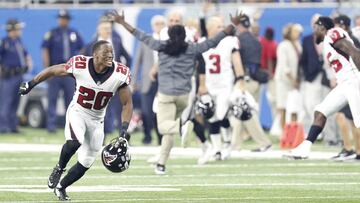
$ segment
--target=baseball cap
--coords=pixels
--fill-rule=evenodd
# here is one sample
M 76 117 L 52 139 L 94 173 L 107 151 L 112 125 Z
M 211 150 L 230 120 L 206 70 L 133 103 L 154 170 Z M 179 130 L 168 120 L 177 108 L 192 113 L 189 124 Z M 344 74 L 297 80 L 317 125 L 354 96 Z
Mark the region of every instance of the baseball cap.
M 69 20 L 70 18 L 71 20 L 71 17 L 68 11 L 63 9 L 61 10 L 59 10 L 57 17 L 60 18 L 64 18 Z
M 245 14 L 243 14 L 243 15 L 240 19 L 240 23 L 246 28 L 250 27 L 250 25 L 251 25 L 249 16 Z
M 324 26 L 324 27 L 328 30 L 334 27 L 334 24 L 332 19 L 328 17 L 324 16 L 320 16 L 316 22 L 315 23 L 315 24 Z
M 7 32 L 8 31 L 24 28 L 22 27 L 25 27 L 25 23 L 21 22 L 14 18 L 10 18 L 6 23 L 5 27 Z
M 334 23 L 337 24 L 344 25 L 348 27 L 350 26 L 351 22 L 351 20 L 348 16 L 344 15 L 340 15 L 335 18 L 334 19 Z

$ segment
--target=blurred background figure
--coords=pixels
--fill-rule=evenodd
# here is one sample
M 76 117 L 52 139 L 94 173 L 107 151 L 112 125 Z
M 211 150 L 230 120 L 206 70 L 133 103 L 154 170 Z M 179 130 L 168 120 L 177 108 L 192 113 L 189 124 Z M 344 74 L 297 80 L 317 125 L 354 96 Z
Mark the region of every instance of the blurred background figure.
M 313 14 L 311 21 L 311 25 L 313 32 L 303 38 L 302 46 L 303 52 L 300 61 L 300 65 L 302 80 L 302 93 L 304 98 L 313 98 L 311 99 L 304 99 L 304 113 L 305 111 L 304 124 L 306 133 L 310 127 L 314 109 L 317 104 L 319 104 L 328 92 L 322 85 L 325 81 L 327 76 L 323 68 L 324 62 L 324 57 L 322 53 L 322 44 L 316 44 L 314 31 L 315 23 L 320 16 L 320 14 Z
M 7 32 L 7 36 L 3 38 L 0 42 L 0 95 L 4 95 L 1 97 L 0 110 L 0 133 L 17 133 L 19 132 L 17 127 L 18 123 L 18 119 L 16 113 L 19 105 L 20 97 L 17 92 L 23 79 L 23 74 L 27 72 L 32 65 L 31 58 L 26 49 L 21 39 L 22 31 L 23 26 L 24 28 L 24 23 L 20 22 L 16 19 L 9 19 L 5 26 Z
M 74 29 L 69 27 L 69 23 L 71 19 L 70 13 L 66 10 L 60 10 L 57 17 L 58 19 L 58 27 L 52 29 L 44 35 L 44 39 L 42 43 L 43 57 L 43 64 L 44 68 L 48 67 L 52 65 L 57 64 L 66 63 L 69 58 L 74 55 L 77 55 L 84 44 L 82 39 L 78 31 Z M 47 128 L 48 132 L 53 133 L 56 131 L 56 127 L 57 117 L 56 113 L 57 99 L 60 91 L 63 91 L 65 107 L 66 110 L 73 96 L 75 88 L 75 82 L 73 78 L 69 77 L 54 77 L 48 81 L 48 104 L 49 102 L 47 113 Z
M 354 26 L 351 30 L 354 36 L 359 40 L 360 40 L 360 15 L 358 15 L 354 17 Z
M 278 111 L 280 115 L 280 120 L 281 128 L 284 128 L 286 119 L 286 107 L 287 103 L 288 95 L 291 91 L 299 88 L 298 73 L 298 66 L 300 58 L 302 51 L 301 45 L 299 41 L 302 30 L 302 27 L 298 24 L 289 24 L 284 27 L 283 34 L 283 41 L 279 43 L 277 50 L 277 63 L 275 73 L 276 95 L 276 103 Z
M 266 71 L 269 77 L 269 79 L 267 83 L 267 89 L 268 93 L 267 95 L 272 108 L 272 115 L 276 114 L 275 113 L 275 88 L 274 79 L 273 81 L 275 71 L 276 61 L 276 55 L 277 43 L 274 39 L 274 32 L 273 28 L 269 27 L 268 26 L 265 30 L 264 36 L 260 37 L 261 51 L 261 68 Z
M 108 15 L 104 14 L 99 20 L 96 31 L 95 36 L 91 42 L 86 45 L 82 51 L 82 54 L 87 55 L 91 55 L 92 49 L 93 44 L 100 40 L 104 40 L 110 42 L 114 48 L 115 56 L 114 60 L 122 63 L 129 67 L 130 67 L 132 60 L 130 56 L 124 47 L 120 36 L 113 28 L 113 24 Z M 121 124 L 121 119 L 119 115 L 121 115 L 121 108 L 120 103 L 119 96 L 114 96 L 110 101 L 109 105 L 107 109 L 104 121 L 104 126 L 105 134 L 108 134 L 114 131 L 115 126 L 120 128 Z
M 154 99 L 157 92 L 157 80 L 152 80 L 155 78 L 150 78 L 150 71 L 153 66 L 157 66 L 158 52 L 148 48 L 145 44 L 141 43 L 139 48 L 135 57 L 134 64 L 133 76 L 134 80 L 133 84 L 133 91 L 139 90 L 141 93 L 141 110 L 143 125 L 143 129 L 144 137 L 141 141 L 145 144 L 150 144 L 152 140 L 151 131 L 156 124 L 155 119 L 155 115 L 152 109 Z M 166 19 L 160 15 L 155 15 L 151 20 L 151 25 L 153 33 L 153 37 L 158 40 L 160 36 L 160 32 L 166 25 Z M 140 81 L 135 80 L 138 78 L 139 74 L 141 79 Z

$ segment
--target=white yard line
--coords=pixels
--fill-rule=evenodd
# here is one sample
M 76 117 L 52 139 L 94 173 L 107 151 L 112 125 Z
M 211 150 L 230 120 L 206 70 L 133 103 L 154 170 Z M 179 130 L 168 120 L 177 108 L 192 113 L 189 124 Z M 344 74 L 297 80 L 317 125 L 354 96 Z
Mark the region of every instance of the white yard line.
M 284 200 L 320 200 L 318 199 L 324 200 L 328 199 L 329 200 L 338 199 L 343 200 L 347 199 L 352 200 L 356 200 L 360 199 L 360 196 L 321 196 L 280 196 L 258 197 L 234 197 L 230 198 L 222 197 L 213 197 L 215 198 L 210 197 L 176 198 L 163 198 L 159 197 L 149 198 L 124 198 L 118 199 L 114 198 L 108 199 L 85 199 L 71 200 L 71 202 L 142 202 L 146 201 L 163 202 L 170 202 L 174 201 L 181 202 L 191 202 L 198 201 L 196 202 L 210 201 L 214 201 L 218 200 L 220 201 L 224 201 L 259 200 L 283 200 L 280 202 L 284 202 Z M 18 203 L 27 203 L 32 202 L 36 203 L 55 202 L 59 202 L 58 200 L 48 201 L 31 200 L 29 201 L 15 201 Z M 0 201 L 0 203 L 10 202 L 8 201 Z
M 55 152 L 59 153 L 61 149 L 62 145 L 46 144 L 18 144 L 4 143 L 0 143 L 0 152 Z M 266 152 L 262 153 L 254 153 L 247 150 L 242 150 L 240 151 L 233 151 L 231 155 L 234 158 L 267 158 L 271 159 L 276 158 L 282 158 L 287 151 L 275 150 L 270 150 Z M 198 158 L 201 154 L 201 148 L 184 148 L 176 147 L 172 149 L 171 156 L 194 157 Z M 131 155 L 153 155 L 159 152 L 159 147 L 148 146 L 146 147 L 136 146 L 138 147 L 131 147 Z M 328 159 L 337 154 L 334 152 L 311 152 L 309 159 Z
M 359 176 L 360 172 L 338 172 L 322 173 L 324 172 L 318 173 L 314 173 L 308 172 L 310 173 L 247 173 L 215 174 L 198 174 L 176 175 L 161 175 L 163 176 L 155 175 L 127 175 L 117 176 L 115 178 L 112 174 L 108 175 L 103 175 L 99 176 L 95 175 L 89 175 L 85 177 L 88 179 L 104 179 L 108 178 L 117 179 L 147 179 L 160 178 L 158 177 L 165 178 L 190 178 L 197 177 L 195 178 L 206 177 L 221 177 L 219 178 L 228 177 L 312 177 L 331 176 L 335 176 L 333 177 L 339 176 L 343 177 L 350 176 Z M 41 177 L 41 176 L 32 177 L 30 176 L 23 177 L 3 177 L 2 180 L 45 180 L 49 177 L 45 176 Z
M 340 167 L 345 165 L 343 164 L 350 164 L 355 166 L 360 165 L 360 162 L 336 162 L 320 163 L 312 162 L 310 163 L 302 161 L 296 161 L 298 162 L 280 163 L 266 163 L 244 164 L 217 164 L 219 163 L 213 164 L 202 165 L 190 164 L 169 164 L 169 168 L 179 169 L 179 168 L 183 169 L 190 168 L 230 168 L 228 167 L 237 168 L 247 168 L 268 167 L 281 167 L 279 168 L 286 167 L 314 167 L 318 168 L 325 167 Z M 0 171 L 26 170 L 33 170 L 31 171 L 40 170 L 51 170 L 53 166 L 46 167 L 35 166 L 33 167 L 0 167 Z M 151 164 L 145 165 L 136 165 L 134 166 L 130 165 L 130 169 L 147 169 L 151 168 Z M 91 170 L 103 170 L 104 167 L 99 165 L 91 167 Z
M 108 185 L 86 186 L 73 186 L 68 188 L 73 190 L 80 191 L 82 188 L 85 192 L 86 189 L 94 189 L 98 188 L 99 190 L 107 188 L 110 189 L 134 188 L 155 187 L 159 188 L 168 187 L 172 188 L 175 187 L 264 187 L 285 186 L 289 187 L 308 186 L 353 186 L 360 185 L 360 182 L 299 182 L 295 183 L 277 182 L 279 183 L 271 182 L 267 182 L 263 183 L 202 183 L 180 184 L 158 184 L 136 185 Z M 0 185 L 0 190 L 13 189 L 47 189 L 46 185 Z

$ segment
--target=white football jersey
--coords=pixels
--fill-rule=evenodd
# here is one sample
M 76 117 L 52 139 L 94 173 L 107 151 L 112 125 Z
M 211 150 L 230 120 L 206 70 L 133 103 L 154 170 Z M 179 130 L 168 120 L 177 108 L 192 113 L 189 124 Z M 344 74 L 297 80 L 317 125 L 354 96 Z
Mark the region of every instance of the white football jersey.
M 220 43 L 214 48 L 210 49 L 202 54 L 205 62 L 206 70 L 206 86 L 210 94 L 215 94 L 220 91 L 224 89 L 232 89 L 234 82 L 235 77 L 233 68 L 232 63 L 232 54 L 234 50 L 239 50 L 239 43 L 237 37 L 229 36 L 220 41 Z
M 109 68 L 105 73 L 101 74 L 96 74 L 93 63 L 93 57 L 91 57 L 80 55 L 78 55 L 73 57 L 67 62 L 65 67 L 67 72 L 72 74 L 76 81 L 76 90 L 73 97 L 72 101 L 70 105 L 77 109 L 90 115 L 97 118 L 104 118 L 107 106 L 112 96 L 114 96 L 120 87 L 125 86 L 130 84 L 131 78 L 129 68 L 122 64 L 117 62 L 113 61 L 113 67 Z
M 326 57 L 329 63 L 331 68 L 335 71 L 335 76 L 337 80 L 337 82 L 341 82 L 353 77 L 357 75 L 358 74 L 358 70 L 352 60 L 351 57 L 343 53 L 339 50 L 336 50 L 333 45 L 335 42 L 343 38 L 350 41 L 352 43 L 353 43 L 352 39 L 351 39 L 346 31 L 341 28 L 333 28 L 329 30 L 328 30 L 324 39 L 324 42 L 323 47 L 324 45 L 323 52 L 324 56 Z

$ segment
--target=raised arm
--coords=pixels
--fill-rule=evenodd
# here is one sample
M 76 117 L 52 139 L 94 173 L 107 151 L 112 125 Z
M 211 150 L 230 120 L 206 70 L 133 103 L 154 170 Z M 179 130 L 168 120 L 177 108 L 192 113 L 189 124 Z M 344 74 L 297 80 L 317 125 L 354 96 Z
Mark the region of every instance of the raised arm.
M 116 11 L 112 11 L 114 12 L 110 13 L 110 17 L 112 17 L 114 21 L 115 22 L 121 25 L 128 31 L 132 34 L 139 40 L 143 42 L 145 44 L 150 48 L 157 51 L 161 48 L 162 45 L 161 42 L 162 41 L 156 40 L 150 35 L 148 35 L 141 31 L 135 28 L 129 24 L 125 21 L 124 11 L 123 10 L 121 15 Z
M 196 45 L 196 54 L 199 54 L 205 52 L 211 48 L 215 47 L 220 41 L 228 35 L 234 35 L 236 30 L 235 27 L 239 25 L 242 17 L 244 16 L 242 12 L 241 12 L 234 16 L 230 15 L 231 24 L 227 26 L 224 30 L 216 35 L 216 36 Z
M 71 74 L 67 72 L 65 66 L 67 65 L 65 64 L 57 64 L 59 65 L 54 65 L 47 68 L 43 70 L 35 76 L 32 80 L 28 82 L 22 83 L 19 89 L 19 94 L 21 95 L 25 95 L 29 93 L 33 87 L 45 80 L 46 80 L 51 77 L 56 76 L 65 76 Z
M 358 70 L 360 70 L 360 49 L 356 48 L 354 44 L 349 41 L 345 38 L 343 38 L 338 40 L 332 45 L 335 47 L 335 48 L 343 52 L 351 57 Z

